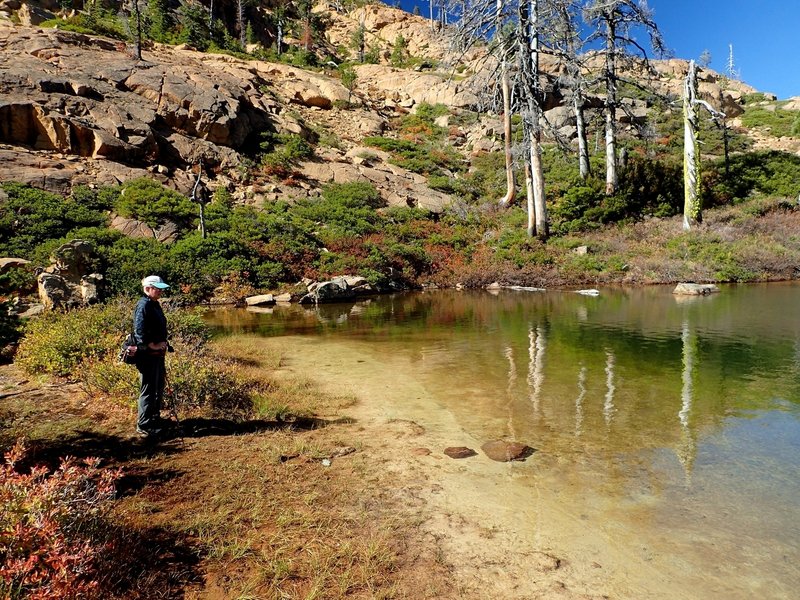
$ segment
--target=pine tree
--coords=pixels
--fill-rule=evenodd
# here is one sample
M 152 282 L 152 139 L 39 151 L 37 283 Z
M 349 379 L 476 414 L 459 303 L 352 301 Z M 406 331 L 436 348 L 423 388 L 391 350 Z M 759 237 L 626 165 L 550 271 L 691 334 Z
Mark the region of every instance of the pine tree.
M 169 41 L 169 33 L 174 25 L 168 7 L 167 0 L 148 0 L 147 19 L 149 25 L 148 32 L 148 36 L 155 41 L 164 43 Z

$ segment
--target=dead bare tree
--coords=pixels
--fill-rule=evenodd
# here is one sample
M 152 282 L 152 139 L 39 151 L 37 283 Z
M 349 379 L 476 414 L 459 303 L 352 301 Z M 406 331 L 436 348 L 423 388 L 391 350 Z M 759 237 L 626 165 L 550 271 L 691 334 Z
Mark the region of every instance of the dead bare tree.
M 529 210 L 528 235 L 545 239 L 549 236 L 545 193 L 541 141 L 544 97 L 539 68 L 540 50 L 540 0 L 520 0 L 519 9 L 519 51 L 520 81 L 524 106 L 522 119 L 530 154 L 529 159 L 533 200 L 533 227 L 531 223 L 531 215 Z
M 137 60 L 142 61 L 142 18 L 139 0 L 131 0 L 131 10 L 134 22 L 134 31 L 131 32 L 129 28 L 128 29 L 131 36 L 134 42 L 134 55 Z
M 204 188 L 201 185 L 201 181 L 203 170 L 203 162 L 201 159 L 198 164 L 198 171 L 196 180 L 191 191 L 190 200 L 199 204 L 199 226 L 202 238 L 206 239 L 207 235 L 205 217 L 205 208 L 207 201 Z
M 544 239 L 548 236 L 548 224 L 545 200 L 541 145 L 544 98 L 545 94 L 539 67 L 539 55 L 541 51 L 542 7 L 548 0 L 479 0 L 465 5 L 463 16 L 454 29 L 455 41 L 454 46 L 463 49 L 468 48 L 479 40 L 488 41 L 487 52 L 493 59 L 491 65 L 500 81 L 504 99 L 504 114 L 508 120 L 504 125 L 506 141 L 507 192 L 501 202 L 507 205 L 510 201 L 509 187 L 514 186 L 512 161 L 510 116 L 513 109 L 512 90 L 518 90 L 521 102 L 517 108 L 521 115 L 526 146 L 526 161 L 529 165 L 531 184 L 528 188 L 531 193 L 532 204 L 529 208 L 528 233 Z M 510 38 L 502 32 L 514 32 Z M 514 68 L 512 79 L 512 64 Z
M 590 0 L 589 4 L 584 10 L 584 20 L 594 28 L 588 41 L 602 40 L 604 61 L 602 76 L 605 85 L 606 195 L 614 195 L 618 186 L 616 112 L 620 105 L 618 94 L 619 72 L 620 62 L 628 62 L 637 57 L 644 68 L 649 69 L 647 50 L 636 40 L 635 30 L 643 29 L 649 37 L 651 46 L 655 52 L 661 54 L 665 50 L 662 37 L 645 0 Z
M 698 97 L 697 67 L 693 59 L 689 64 L 684 84 L 683 108 L 684 124 L 684 202 L 683 229 L 688 230 L 702 223 L 702 205 L 699 145 L 697 135 L 699 128 L 699 121 L 698 108 L 705 108 L 716 122 L 724 121 L 726 115 L 716 110 L 708 103 Z
M 578 151 L 579 172 L 582 180 L 587 180 L 591 173 L 585 113 L 585 106 L 588 81 L 584 73 L 585 69 L 580 51 L 583 44 L 578 21 L 578 15 L 581 4 L 581 0 L 552 0 L 553 16 L 550 27 L 553 51 L 563 67 L 558 79 L 559 88 L 570 101 L 576 124 Z
M 516 188 L 513 165 L 512 144 L 512 130 L 511 113 L 512 109 L 511 96 L 511 87 L 508 70 L 508 49 L 507 38 L 504 34 L 502 19 L 503 0 L 497 0 L 497 22 L 495 32 L 495 36 L 498 43 L 498 50 L 500 62 L 500 77 L 503 106 L 504 152 L 506 179 L 506 193 L 499 202 L 501 207 L 510 206 L 516 200 Z

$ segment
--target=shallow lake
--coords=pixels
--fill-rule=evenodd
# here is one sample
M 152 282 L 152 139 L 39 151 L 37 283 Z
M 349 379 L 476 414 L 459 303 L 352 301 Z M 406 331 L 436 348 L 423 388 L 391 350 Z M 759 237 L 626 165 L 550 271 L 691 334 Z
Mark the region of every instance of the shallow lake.
M 628 584 L 608 587 L 617 597 L 736 598 L 800 598 L 800 284 L 724 286 L 721 293 L 705 297 L 676 297 L 668 286 L 631 289 L 602 288 L 596 298 L 569 292 L 486 292 L 442 291 L 396 295 L 348 305 L 278 307 L 265 311 L 216 310 L 208 321 L 222 332 L 302 339 L 318 377 L 350 376 L 368 387 L 407 391 L 411 396 L 369 394 L 385 415 L 415 419 L 446 445 L 464 445 L 461 436 L 477 443 L 498 438 L 522 441 L 538 449 L 526 462 L 482 474 L 469 485 L 485 486 L 523 536 L 538 536 L 575 559 L 600 564 L 606 552 L 618 556 L 607 578 L 622 577 Z

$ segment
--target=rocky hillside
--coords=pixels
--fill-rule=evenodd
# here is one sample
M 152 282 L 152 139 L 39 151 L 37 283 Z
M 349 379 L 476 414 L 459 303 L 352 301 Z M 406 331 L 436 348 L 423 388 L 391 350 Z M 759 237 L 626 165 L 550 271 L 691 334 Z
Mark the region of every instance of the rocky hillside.
M 19 25 L 0 17 L 0 178 L 27 183 L 52 191 L 67 192 L 77 184 L 113 184 L 146 174 L 186 193 L 191 189 L 197 164 L 202 161 L 211 190 L 224 185 L 237 200 L 255 204 L 274 199 L 314 195 L 324 182 L 371 181 L 390 205 L 410 205 L 438 211 L 451 200 L 447 195 L 427 188 L 425 177 L 390 163 L 387 153 L 361 147 L 364 136 L 393 136 L 393 118 L 413 111 L 422 103 L 447 105 L 454 114 L 471 112 L 487 105 L 484 92 L 491 83 L 491 67 L 478 51 L 461 58 L 460 66 L 447 61 L 447 40 L 438 32 L 432 32 L 426 20 L 383 5 L 370 5 L 347 14 L 329 10 L 326 34 L 330 46 L 345 46 L 355 28 L 364 22 L 370 42 L 383 49 L 379 64 L 357 64 L 355 89 L 347 90 L 334 68 L 309 70 L 285 64 L 235 58 L 230 55 L 202 53 L 183 47 L 154 45 L 144 50 L 142 62 L 135 60 L 124 42 L 63 31 Z M 262 132 L 299 135 L 316 145 L 315 156 L 296 165 L 297 171 L 290 180 L 246 175 L 249 152 L 258 145 Z M 440 123 L 449 129 L 449 142 L 468 161 L 471 156 L 500 148 L 502 129 L 496 116 L 475 113 L 472 120 L 454 124 L 445 116 Z M 757 90 L 704 70 L 701 86 L 703 96 L 731 117 L 741 116 L 743 99 Z M 670 60 L 656 63 L 658 75 L 652 83 L 661 94 L 679 97 L 686 61 Z M 749 131 L 757 146 L 800 152 L 800 140 L 790 136 L 779 139 L 766 127 Z M 547 118 L 567 140 L 576 134 L 570 112 L 555 95 Z M 391 44 L 402 35 L 410 55 L 420 58 L 415 68 L 401 69 L 388 65 Z M 631 131 L 648 117 L 649 107 L 645 100 L 632 99 L 620 119 Z M 14 13 L 22 22 L 36 23 L 36 10 L 20 6 Z M 798 110 L 797 103 L 779 106 L 771 102 L 771 110 Z M 601 97 L 589 102 L 599 115 Z

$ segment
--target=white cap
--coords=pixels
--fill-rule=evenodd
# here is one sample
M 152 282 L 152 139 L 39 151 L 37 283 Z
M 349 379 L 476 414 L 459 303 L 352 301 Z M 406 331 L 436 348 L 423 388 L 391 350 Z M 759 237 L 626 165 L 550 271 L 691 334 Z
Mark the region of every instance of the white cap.
M 161 289 L 166 289 L 171 287 L 163 281 L 160 277 L 155 275 L 145 277 L 142 281 L 143 288 L 150 287 Z

